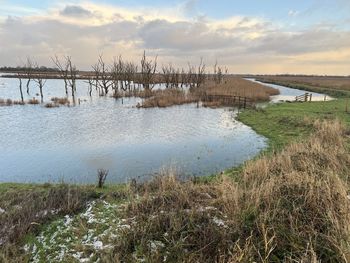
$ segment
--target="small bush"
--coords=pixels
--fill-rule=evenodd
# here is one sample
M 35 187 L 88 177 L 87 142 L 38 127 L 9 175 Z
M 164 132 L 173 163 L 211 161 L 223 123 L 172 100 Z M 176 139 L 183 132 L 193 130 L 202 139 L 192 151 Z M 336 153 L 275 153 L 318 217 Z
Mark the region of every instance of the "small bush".
M 102 188 L 104 185 L 106 179 L 109 172 L 109 171 L 104 169 L 100 169 L 97 171 L 98 183 L 98 188 Z

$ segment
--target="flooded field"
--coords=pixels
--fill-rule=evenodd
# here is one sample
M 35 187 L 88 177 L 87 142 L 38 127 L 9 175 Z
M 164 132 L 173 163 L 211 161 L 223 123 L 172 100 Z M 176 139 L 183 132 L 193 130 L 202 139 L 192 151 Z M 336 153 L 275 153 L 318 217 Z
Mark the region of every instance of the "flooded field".
M 137 98 L 116 99 L 109 97 L 99 97 L 95 91 L 90 99 L 88 95 L 87 83 L 78 80 L 76 98 L 82 102 L 73 107 L 46 108 L 42 105 L 32 105 L 5 107 L 0 107 L 0 182 L 52 182 L 63 181 L 73 183 L 94 183 L 96 179 L 96 171 L 101 168 L 109 170 L 108 182 L 125 182 L 133 178 L 146 178 L 164 168 L 171 167 L 186 175 L 209 175 L 237 165 L 254 156 L 266 146 L 266 139 L 258 135 L 250 128 L 234 120 L 235 111 L 227 108 L 218 109 L 198 108 L 193 104 L 165 108 L 139 109 L 135 107 L 142 100 Z M 17 79 L 0 78 L 0 98 L 19 100 L 20 96 Z M 44 90 L 44 101 L 49 102 L 52 97 L 65 97 L 63 80 L 47 80 Z M 35 97 L 39 99 L 39 92 L 32 82 L 29 95 L 25 94 L 25 100 Z

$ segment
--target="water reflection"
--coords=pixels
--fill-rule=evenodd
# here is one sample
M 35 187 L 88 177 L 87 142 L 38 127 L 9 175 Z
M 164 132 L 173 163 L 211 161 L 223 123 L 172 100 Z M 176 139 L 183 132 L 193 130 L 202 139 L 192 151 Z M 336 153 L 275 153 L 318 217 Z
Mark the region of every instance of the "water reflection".
M 160 109 L 138 109 L 133 106 L 142 100 L 134 98 L 124 99 L 123 103 L 112 98 L 94 96 L 90 98 L 87 93 L 87 84 L 78 80 L 77 87 L 77 98 L 83 99 L 81 105 L 48 109 L 38 105 L 0 107 L 0 182 L 56 182 L 60 180 L 76 183 L 96 182 L 96 169 L 103 168 L 111 170 L 107 180 L 114 182 L 124 182 L 131 178 L 140 177 L 157 172 L 162 167 L 174 166 L 180 171 L 186 174 L 207 175 L 240 164 L 258 153 L 266 144 L 265 139 L 246 126 L 234 120 L 235 111 L 227 109 L 216 109 L 198 108 L 193 104 Z M 18 83 L 17 79 L 1 79 L 0 98 L 19 99 Z M 64 97 L 64 86 L 60 80 L 48 80 L 44 90 L 44 98 L 47 102 L 53 96 Z M 31 86 L 31 95 L 36 93 L 35 87 Z

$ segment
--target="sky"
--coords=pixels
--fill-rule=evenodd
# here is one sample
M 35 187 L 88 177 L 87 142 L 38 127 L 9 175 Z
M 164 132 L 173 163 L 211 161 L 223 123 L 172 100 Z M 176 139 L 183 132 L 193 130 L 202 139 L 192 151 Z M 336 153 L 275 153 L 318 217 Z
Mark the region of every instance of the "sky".
M 79 69 L 89 70 L 101 53 L 107 62 L 120 55 L 125 59 L 139 63 L 144 49 L 149 57 L 158 56 L 158 65 L 170 63 L 179 67 L 187 67 L 189 63 L 196 66 L 203 57 L 208 71 L 212 69 L 213 64 L 217 61 L 219 65 L 227 67 L 230 73 L 275 74 L 285 74 L 350 75 L 350 0 L 239 0 L 138 0 L 68 1 L 0 0 L 0 66 L 21 66 L 28 56 L 42 65 L 53 66 L 50 57 L 70 55 Z

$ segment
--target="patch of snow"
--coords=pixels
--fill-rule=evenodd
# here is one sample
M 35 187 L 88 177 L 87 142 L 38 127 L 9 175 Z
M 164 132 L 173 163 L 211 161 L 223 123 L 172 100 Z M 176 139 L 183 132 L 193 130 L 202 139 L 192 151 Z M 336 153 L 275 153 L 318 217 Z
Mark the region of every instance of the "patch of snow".
M 213 221 L 217 226 L 227 228 L 227 226 L 223 220 L 216 217 L 215 218 L 214 216 Z
M 103 248 L 103 244 L 102 241 L 95 241 L 93 244 L 94 248 L 99 250 Z
M 0 214 L 5 213 L 5 210 L 0 207 Z

